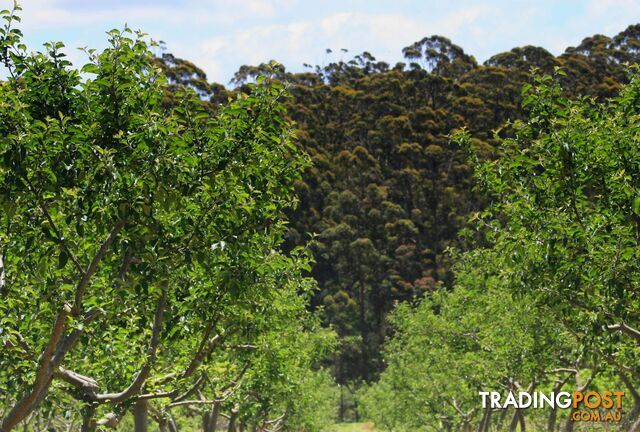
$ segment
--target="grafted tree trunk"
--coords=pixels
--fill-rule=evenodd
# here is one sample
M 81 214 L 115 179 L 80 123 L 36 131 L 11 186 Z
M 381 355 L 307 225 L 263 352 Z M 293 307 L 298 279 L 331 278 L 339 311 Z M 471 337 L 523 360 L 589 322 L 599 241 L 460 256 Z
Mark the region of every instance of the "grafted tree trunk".
M 148 432 L 148 417 L 147 400 L 138 400 L 134 406 L 134 428 L 135 432 Z

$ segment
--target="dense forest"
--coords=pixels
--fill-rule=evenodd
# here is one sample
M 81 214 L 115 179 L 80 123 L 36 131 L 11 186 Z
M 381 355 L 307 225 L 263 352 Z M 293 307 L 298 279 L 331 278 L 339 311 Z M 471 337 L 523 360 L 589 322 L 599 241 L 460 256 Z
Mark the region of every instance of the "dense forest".
M 2 60 L 10 75 L 0 88 L 2 125 L 0 273 L 0 368 L 0 432 L 9 432 L 22 422 L 35 430 L 146 429 L 149 416 L 160 430 L 247 430 L 327 431 L 333 421 L 373 420 L 380 431 L 587 430 L 569 419 L 573 410 L 479 409 L 478 391 L 622 389 L 627 392 L 623 420 L 610 430 L 640 430 L 640 333 L 637 329 L 640 244 L 640 84 L 634 64 L 640 62 L 640 23 L 614 36 L 593 35 L 556 57 L 542 47 L 524 46 L 494 55 L 482 64 L 444 36 L 428 36 L 402 49 L 406 62 L 389 65 L 368 52 L 293 74 L 276 62 L 241 66 L 230 84 L 211 83 L 196 64 L 166 52 L 153 56 L 142 33 L 110 31 L 110 47 L 103 52 L 88 51 L 90 62 L 79 71 L 64 59 L 63 44 L 48 44 L 43 52 L 28 55 L 12 12 L 5 11 Z

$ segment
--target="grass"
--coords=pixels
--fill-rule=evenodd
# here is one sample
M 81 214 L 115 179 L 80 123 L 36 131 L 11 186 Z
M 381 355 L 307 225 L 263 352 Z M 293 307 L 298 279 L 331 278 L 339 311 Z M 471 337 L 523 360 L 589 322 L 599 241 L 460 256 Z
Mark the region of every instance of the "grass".
M 377 432 L 372 423 L 341 423 L 336 425 L 332 432 Z

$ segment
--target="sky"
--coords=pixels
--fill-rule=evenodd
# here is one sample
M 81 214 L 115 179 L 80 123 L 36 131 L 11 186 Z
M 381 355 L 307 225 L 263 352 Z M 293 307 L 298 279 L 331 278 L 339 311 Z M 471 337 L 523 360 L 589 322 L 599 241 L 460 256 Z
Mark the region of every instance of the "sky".
M 487 0 L 483 1 L 461 0 L 438 1 L 432 0 L 197 0 L 21 0 L 22 29 L 29 48 L 36 50 L 46 41 L 61 41 L 66 44 L 69 57 L 74 63 L 81 64 L 85 61 L 79 47 L 102 48 L 106 46 L 106 31 L 127 25 L 148 33 L 155 41 L 165 41 L 167 51 L 193 62 L 207 72 L 209 80 L 227 84 L 242 64 L 254 65 L 274 59 L 293 71 L 304 71 L 303 64 L 322 65 L 368 51 L 378 59 L 392 64 L 403 59 L 401 49 L 426 36 L 437 34 L 447 37 L 481 62 L 496 54 L 517 46 L 532 45 L 542 46 L 555 54 L 563 52 L 566 47 L 578 45 L 583 38 L 595 34 L 615 35 L 629 25 L 640 22 L 640 0 L 548 0 L 526 1 Z M 14 0 L 0 0 L 0 9 L 10 8 Z M 327 48 L 334 50 L 329 54 L 325 53 Z

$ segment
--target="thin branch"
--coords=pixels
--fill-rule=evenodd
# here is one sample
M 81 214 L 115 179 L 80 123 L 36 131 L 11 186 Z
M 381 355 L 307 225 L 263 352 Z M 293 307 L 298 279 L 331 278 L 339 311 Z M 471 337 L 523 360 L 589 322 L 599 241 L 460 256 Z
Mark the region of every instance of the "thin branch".
M 265 419 L 264 424 L 273 424 L 281 421 L 285 417 L 286 413 L 286 412 L 280 416 L 272 420 L 266 420 Z
M 184 400 L 176 402 L 171 403 L 166 406 L 166 408 L 172 408 L 177 406 L 192 405 L 211 405 L 215 403 L 220 402 L 220 400 L 216 399 L 212 400 Z
M 142 400 L 155 399 L 168 398 L 175 402 L 177 402 L 185 399 L 195 391 L 197 390 L 200 385 L 204 382 L 204 375 L 202 375 L 194 382 L 195 383 L 180 396 L 177 389 L 171 391 L 165 392 L 143 394 L 138 396 L 136 400 Z
M 218 334 L 210 338 L 209 337 L 212 328 L 211 324 L 205 331 L 201 342 L 200 343 L 198 350 L 187 367 L 180 373 L 171 373 L 164 376 L 155 383 L 155 385 L 163 385 L 173 379 L 181 380 L 187 378 L 197 371 L 198 368 L 202 362 L 212 351 L 217 342 L 221 341 L 221 336 Z
M 100 315 L 102 313 L 100 309 L 95 308 L 88 311 L 82 321 L 82 329 L 78 328 L 75 329 L 70 333 L 59 343 L 53 358 L 54 369 L 61 363 L 64 356 L 77 342 L 80 337 L 84 332 L 84 328 Z
M 4 259 L 4 255 L 0 253 L 0 293 L 1 295 L 4 291 L 5 285 L 5 272 Z
M 126 219 L 121 219 L 116 224 L 100 247 L 98 251 L 84 273 L 76 288 L 73 310 L 74 314 L 78 315 L 82 309 L 82 305 L 84 294 L 89 284 L 91 278 L 96 271 L 100 262 L 103 258 L 117 236 L 127 223 Z
M 73 253 L 69 247 L 64 237 L 59 230 L 53 220 L 44 203 L 40 201 L 39 206 L 45 216 L 56 236 L 58 241 L 62 246 L 64 250 L 70 258 L 76 267 L 80 275 L 84 275 L 84 270 L 77 258 Z
M 223 349 L 227 349 L 248 350 L 255 350 L 259 348 L 255 345 L 249 344 L 241 344 L 231 345 L 225 344 L 221 346 Z
M 145 363 L 134 380 L 128 388 L 118 393 L 108 393 L 96 395 L 96 400 L 101 401 L 107 401 L 115 403 L 122 402 L 130 398 L 140 391 L 150 373 L 156 357 L 158 346 L 160 342 L 160 337 L 166 301 L 166 289 L 163 289 L 161 296 L 157 303 L 155 312 L 151 339 L 147 351 L 147 358 Z
M 575 374 L 573 375 L 578 374 L 578 369 L 567 368 L 557 368 L 552 370 L 546 371 L 543 372 L 546 374 L 564 373 Z
M 174 400 L 176 402 L 180 402 L 178 401 L 184 400 L 188 397 L 200 387 L 205 380 L 205 376 L 203 373 L 194 383 L 190 388 L 181 395 L 177 396 Z
M 136 399 L 137 400 L 144 400 L 159 399 L 166 398 L 173 399 L 173 397 L 177 394 L 177 390 L 171 390 L 173 391 L 154 393 L 147 393 L 139 395 Z
M 196 355 L 192 360 L 189 365 L 181 375 L 181 379 L 187 378 L 195 372 L 201 363 L 205 358 L 209 356 L 216 344 L 221 338 L 220 334 L 216 334 L 216 335 L 209 339 L 203 339 L 204 344 L 201 347 Z

